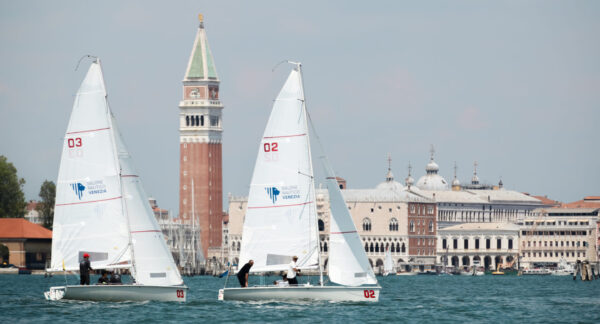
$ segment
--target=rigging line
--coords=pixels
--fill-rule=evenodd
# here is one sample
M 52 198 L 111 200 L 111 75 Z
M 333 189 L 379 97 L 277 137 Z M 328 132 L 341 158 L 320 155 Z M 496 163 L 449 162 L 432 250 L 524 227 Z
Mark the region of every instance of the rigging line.
M 82 60 L 86 58 L 94 58 L 94 61 L 97 61 L 99 57 L 91 55 L 87 54 L 87 55 L 82 56 L 79 60 L 76 66 L 75 71 L 77 71 Z

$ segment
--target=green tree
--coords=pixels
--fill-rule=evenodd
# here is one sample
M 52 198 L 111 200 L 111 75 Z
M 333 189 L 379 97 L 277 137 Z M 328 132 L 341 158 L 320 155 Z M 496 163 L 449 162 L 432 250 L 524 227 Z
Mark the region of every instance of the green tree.
M 0 218 L 15 217 L 24 217 L 26 205 L 26 203 L 22 188 L 25 183 L 25 179 L 17 177 L 17 170 L 12 163 L 8 162 L 6 156 L 0 156 Z
M 52 229 L 53 221 L 55 200 L 56 192 L 56 188 L 55 183 L 51 181 L 45 180 L 41 186 L 39 194 L 41 201 L 37 204 L 36 209 L 39 213 L 43 221 L 43 226 L 49 229 Z

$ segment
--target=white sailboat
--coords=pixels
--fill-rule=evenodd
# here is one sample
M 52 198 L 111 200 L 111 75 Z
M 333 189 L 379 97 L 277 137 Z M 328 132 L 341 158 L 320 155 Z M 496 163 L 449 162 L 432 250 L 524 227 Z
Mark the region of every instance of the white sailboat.
M 247 211 L 244 223 L 239 265 L 243 265 L 250 260 L 254 260 L 254 265 L 251 269 L 252 273 L 287 271 L 293 256 L 298 256 L 297 267 L 302 270 L 318 269 L 320 273 L 319 285 L 308 284 L 288 287 L 262 286 L 243 288 L 224 288 L 219 291 L 219 300 L 268 300 L 285 301 L 308 300 L 347 301 L 378 301 L 380 288 L 363 249 L 359 236 L 353 223 L 333 172 L 326 164 L 327 180 L 331 208 L 329 280 L 339 286 L 323 286 L 322 265 L 319 250 L 318 222 L 315 203 L 315 190 L 308 128 L 308 124 L 300 63 L 292 63 L 296 65 L 289 75 L 275 102 L 260 145 L 250 188 Z
M 386 251 L 384 263 L 384 269 L 383 276 L 386 276 L 394 273 L 393 269 L 394 263 L 393 265 L 393 260 L 392 258 L 390 249 L 388 248 Z
M 90 255 L 91 267 L 95 270 L 129 269 L 134 281 L 132 284 L 112 285 L 71 285 L 52 287 L 44 296 L 49 300 L 70 299 L 104 301 L 141 301 L 152 300 L 185 302 L 188 288 L 184 284 L 152 211 L 140 180 L 133 166 L 131 157 L 122 139 L 107 101 L 107 95 L 100 62 L 97 58 L 91 65 L 77 93 L 65 137 L 57 184 L 52 249 L 52 262 L 48 271 L 77 271 L 84 252 Z

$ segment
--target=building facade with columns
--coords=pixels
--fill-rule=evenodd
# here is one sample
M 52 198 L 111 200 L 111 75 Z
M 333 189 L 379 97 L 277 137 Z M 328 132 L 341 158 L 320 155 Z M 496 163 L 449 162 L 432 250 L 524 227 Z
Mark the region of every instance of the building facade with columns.
M 217 74 L 212 54 L 209 47 L 201 15 L 200 22 L 183 81 L 183 98 L 179 105 L 180 155 L 180 189 L 179 217 L 183 223 L 193 223 L 193 227 L 200 229 L 201 243 L 204 255 L 208 256 L 208 249 L 212 247 L 220 247 L 222 242 L 222 130 L 222 112 L 224 108 L 219 96 L 219 89 L 220 81 Z
M 439 230 L 439 234 L 437 252 L 438 263 L 447 267 L 464 268 L 478 264 L 488 269 L 496 269 L 499 264 L 507 265 L 505 266 L 517 268 L 516 261 L 519 254 L 519 226 L 511 223 L 465 223 L 463 224 L 450 226 Z

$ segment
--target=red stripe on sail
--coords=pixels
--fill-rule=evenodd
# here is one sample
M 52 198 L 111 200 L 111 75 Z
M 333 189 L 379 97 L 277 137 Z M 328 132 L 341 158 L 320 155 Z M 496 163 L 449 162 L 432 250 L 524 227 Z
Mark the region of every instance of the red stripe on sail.
M 118 196 L 120 197 L 109 198 L 100 200 L 91 201 L 79 202 L 72 203 L 60 204 L 56 204 L 56 206 L 61 206 L 72 205 L 81 204 L 90 203 L 106 201 L 118 199 L 122 198 L 122 196 Z
M 310 202 L 309 202 L 298 204 L 287 205 L 271 206 L 253 207 L 248 207 L 248 209 L 254 209 L 271 208 L 288 207 L 294 206 L 298 206 L 305 205 L 313 203 L 312 201 Z
M 278 138 L 295 137 L 300 136 L 304 136 L 307 134 L 305 133 L 304 134 L 288 135 L 280 136 L 276 136 L 262 137 L 265 139 Z
M 111 128 L 103 128 L 99 129 L 87 130 L 71 132 L 65 133 L 68 134 L 73 134 L 82 133 L 98 131 L 107 130 Z

